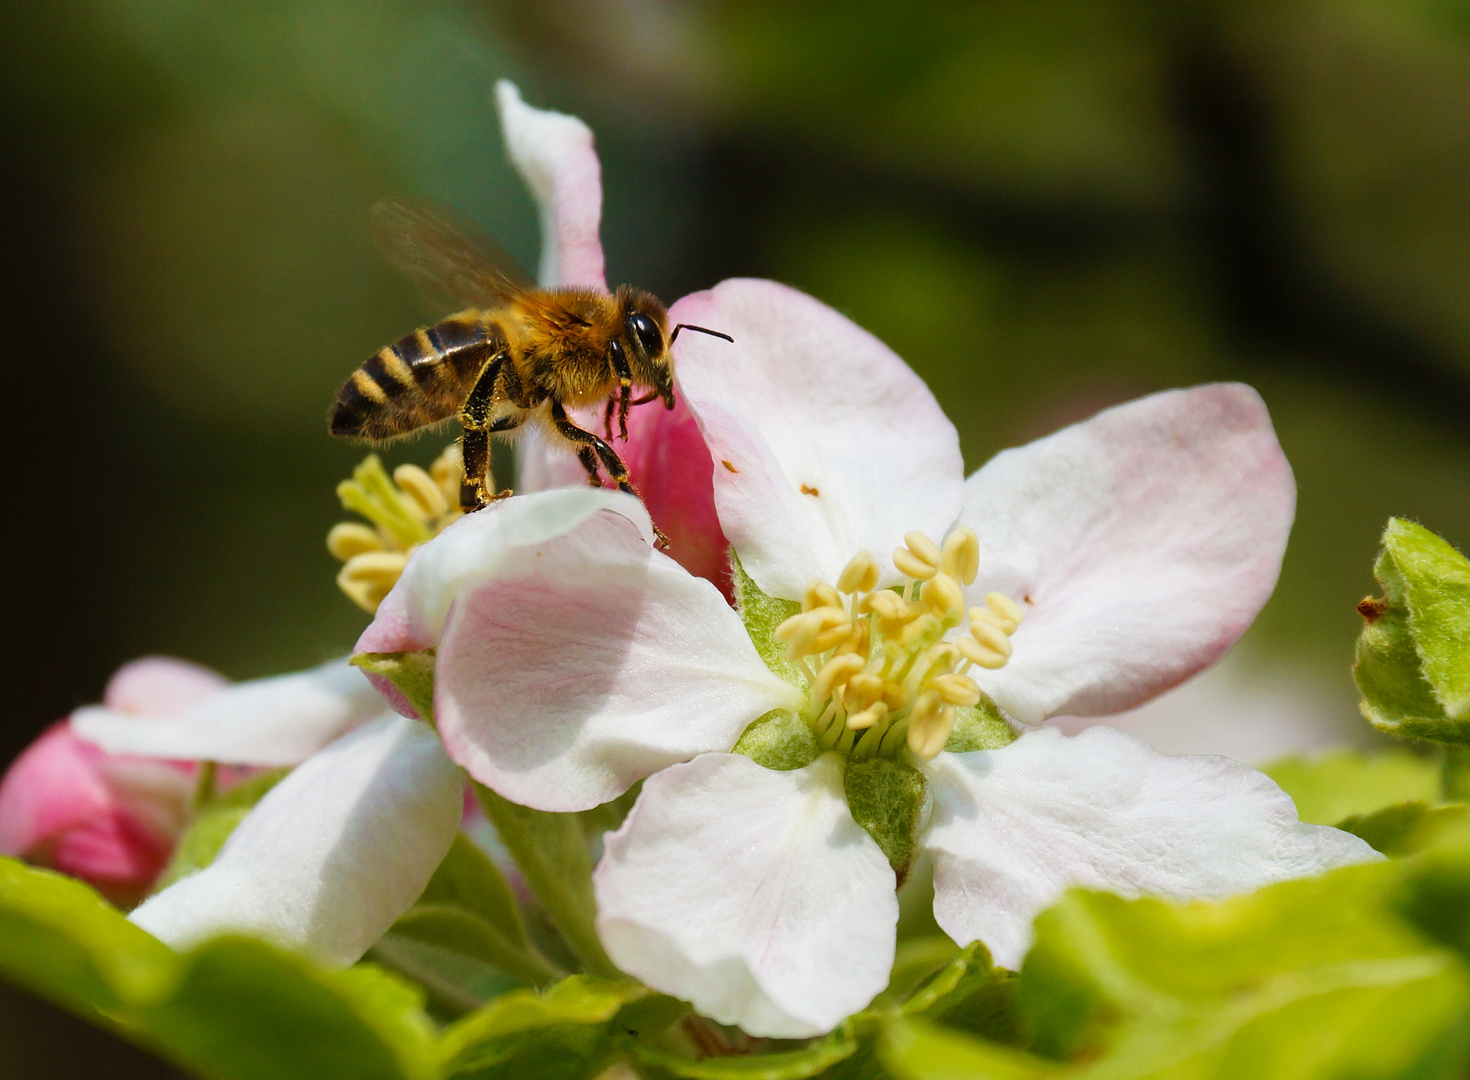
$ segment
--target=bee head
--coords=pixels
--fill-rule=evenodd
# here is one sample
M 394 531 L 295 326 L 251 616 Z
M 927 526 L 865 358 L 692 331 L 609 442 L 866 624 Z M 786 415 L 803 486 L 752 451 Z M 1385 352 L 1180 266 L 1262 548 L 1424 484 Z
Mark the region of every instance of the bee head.
M 621 344 L 626 353 L 634 382 L 644 385 L 657 392 L 668 409 L 674 408 L 673 376 L 669 342 L 667 309 L 652 293 L 625 287 L 619 290 L 623 320 Z

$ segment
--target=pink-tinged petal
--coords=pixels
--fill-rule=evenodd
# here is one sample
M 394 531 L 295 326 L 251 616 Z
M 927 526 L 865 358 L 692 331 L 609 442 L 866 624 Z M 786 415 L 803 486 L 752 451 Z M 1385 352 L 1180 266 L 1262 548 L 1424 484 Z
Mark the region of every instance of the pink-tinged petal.
M 604 257 L 599 235 L 602 194 L 599 163 L 591 131 L 579 118 L 525 105 L 515 84 L 502 80 L 496 84 L 496 99 L 506 148 L 513 164 L 526 182 L 540 209 L 543 241 L 539 279 L 544 286 L 581 286 L 607 292 L 604 274 Z
M 208 760 L 235 765 L 282 766 L 298 764 L 343 734 L 382 714 L 384 703 L 362 672 L 342 660 L 335 660 L 306 671 L 236 684 L 205 698 L 171 716 L 145 720 L 104 706 L 78 709 L 70 720 L 76 734 L 110 752 L 180 760 Z
M 225 677 L 203 666 L 171 657 L 149 656 L 126 663 L 113 674 L 104 690 L 103 706 L 114 711 L 142 716 L 158 717 L 174 715 L 209 698 L 231 684 Z
M 767 281 L 739 279 L 679 300 L 669 318 L 731 334 L 734 344 L 691 331 L 680 335 L 675 350 L 680 391 L 697 419 L 714 462 L 713 481 L 718 517 L 744 568 L 767 594 L 796 599 L 812 577 L 833 581 L 853 555 L 864 548 L 877 557 L 888 581 L 897 581 L 889 556 L 907 531 L 919 530 L 941 538 L 958 516 L 963 496 L 963 468 L 956 431 L 921 380 L 883 343 L 834 310 L 791 288 Z
M 1263 402 L 1253 389 L 1239 384 L 1215 384 L 1154 395 L 1114 408 L 1021 448 L 1003 451 L 968 479 L 961 522 L 977 531 L 981 548 L 979 578 L 966 593 L 973 604 L 994 589 L 1021 603 L 1027 615 L 1013 639 L 1014 655 L 1006 668 L 975 673 L 982 688 L 1014 718 L 1031 724 L 1058 713 L 1094 715 L 1123 711 L 1179 683 L 1218 660 L 1246 629 L 1275 586 L 1294 513 L 1295 486 Z
M 799 1038 L 820 1035 L 865 1006 L 885 987 L 894 955 L 898 912 L 893 871 L 875 842 L 850 816 L 843 793 L 842 763 L 828 754 L 801 770 L 770 771 L 739 755 L 710 754 L 649 777 L 624 825 L 605 839 L 605 853 L 594 874 L 600 936 L 613 962 L 651 987 L 692 1003 L 702 1014 L 760 1036 Z
M 656 401 L 633 409 L 628 416 L 628 439 L 613 441 L 652 518 L 671 541 L 667 553 L 693 575 L 712 581 L 728 599 L 733 599 L 732 572 L 728 556 L 729 542 L 721 529 L 714 501 L 711 456 L 697 425 L 682 397 L 678 395 L 672 412 Z M 519 490 L 526 493 L 586 483 L 586 472 L 572 453 L 533 429 L 518 447 Z M 600 409 L 577 416 L 577 421 L 589 430 L 602 431 Z
M 1220 898 L 1253 890 L 1278 881 L 1381 858 L 1367 843 L 1349 833 L 1299 822 L 1292 800 L 1266 776 L 1226 757 L 1161 755 L 1136 738 L 1099 726 L 1070 739 L 1052 728 L 1027 733 L 1002 750 L 941 755 L 925 767 L 936 801 L 926 845 L 935 865 L 935 915 L 940 925 L 956 942 L 984 941 L 999 965 L 1016 969 L 1030 944 L 1033 918 L 1071 886 L 1105 890 L 1127 896 L 1151 895 L 1174 899 Z
M 116 903 L 127 906 L 145 895 L 167 862 L 187 816 L 187 805 L 194 784 L 190 770 L 147 759 L 112 757 L 74 735 L 65 721 L 53 725 L 14 762 L 0 781 L 0 854 L 21 857 L 89 882 Z
M 394 717 L 379 720 L 342 738 L 300 766 L 265 796 L 233 833 L 212 866 L 163 890 L 132 913 L 134 923 L 179 950 L 226 932 L 257 935 L 331 965 L 346 966 L 356 961 L 418 897 L 447 852 L 460 823 L 463 777 L 446 757 L 431 730 L 421 723 Z
M 494 576 L 460 595 L 440 641 L 436 662 L 435 710 L 438 729 L 450 756 L 477 780 L 515 802 L 549 811 L 581 811 L 615 798 L 640 778 L 704 752 L 728 750 L 752 721 L 772 709 L 800 707 L 802 695 L 763 664 L 738 617 L 710 582 L 692 576 L 671 559 L 651 547 L 632 521 L 606 510 L 541 543 L 503 551 Z

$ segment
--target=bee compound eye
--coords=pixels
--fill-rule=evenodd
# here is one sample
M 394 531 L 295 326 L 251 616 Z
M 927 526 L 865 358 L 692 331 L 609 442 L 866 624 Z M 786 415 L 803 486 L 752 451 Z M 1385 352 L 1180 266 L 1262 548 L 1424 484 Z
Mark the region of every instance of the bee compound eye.
M 659 356 L 663 350 L 663 342 L 662 335 L 654 321 L 646 315 L 635 314 L 628 317 L 626 323 L 628 331 L 637 341 L 646 356 L 652 358 Z

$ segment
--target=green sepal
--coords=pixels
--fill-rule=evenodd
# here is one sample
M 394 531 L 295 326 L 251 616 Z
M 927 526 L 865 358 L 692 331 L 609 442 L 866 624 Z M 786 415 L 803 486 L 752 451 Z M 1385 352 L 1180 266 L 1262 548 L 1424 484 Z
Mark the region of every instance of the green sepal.
M 156 892 L 212 864 L 230 835 L 255 806 L 291 770 L 283 768 L 264 772 L 248 778 L 200 807 L 180 838 L 168 865 L 154 888 Z
M 788 771 L 806 767 L 818 757 L 822 750 L 807 723 L 797 714 L 787 710 L 774 710 L 765 714 L 750 724 L 732 749 L 732 753 L 747 756 L 763 767 L 778 771 Z
M 1430 531 L 1414 523 L 1395 518 L 1389 520 L 1374 573 L 1383 590 L 1382 600 L 1363 600 L 1358 609 L 1368 621 L 1359 636 L 1354 674 L 1362 697 L 1361 712 L 1376 728 L 1395 735 L 1470 746 L 1470 561 Z
M 982 942 L 976 941 L 965 948 L 906 1000 L 899 1010 L 906 1016 L 927 1016 L 932 1019 L 941 1018 L 958 1005 L 998 979 L 1001 973 L 993 965 L 989 951 Z
M 352 656 L 349 662 L 365 671 L 386 678 L 402 693 L 422 719 L 431 725 L 435 724 L 433 703 L 434 697 L 435 648 L 422 650 L 401 652 L 371 653 L 359 653 Z
M 948 967 L 961 951 L 952 940 L 941 933 L 932 933 L 906 939 L 901 930 L 887 987 L 875 1002 L 875 1006 L 890 1006 L 905 1000 L 919 987 Z M 932 909 L 932 888 L 926 898 L 926 902 Z
M 800 602 L 770 597 L 747 575 L 733 549 L 730 554 L 736 602 L 736 609 L 759 656 L 773 672 L 793 685 L 804 690 L 806 683 L 795 663 L 787 657 L 785 645 L 774 638 L 774 631 L 785 620 L 801 611 Z
M 990 750 L 999 749 L 1015 741 L 1018 735 L 989 698 L 982 695 L 981 700 L 977 706 L 957 708 L 956 722 L 943 750 L 953 753 L 960 753 L 977 750 Z
M 928 793 L 927 782 L 918 770 L 904 762 L 888 759 L 874 759 L 858 763 L 847 761 L 844 776 L 844 791 L 851 816 L 875 841 L 888 859 L 900 885 L 904 881 L 918 849 L 917 835 Z
M 620 974 L 605 952 L 595 929 L 596 905 L 591 882 L 591 858 L 579 815 L 544 812 L 510 802 L 477 782 L 473 787 L 483 810 L 535 894 L 569 946 L 593 974 L 616 977 Z
M 642 985 L 626 980 L 608 980 L 578 975 L 569 977 L 542 993 L 524 990 L 507 993 L 455 1022 L 444 1031 L 438 1043 L 439 1066 L 446 1077 L 482 1070 L 524 1055 L 552 1058 L 593 1058 L 607 1039 L 608 1025 L 626 1005 L 650 994 Z
M 1368 815 L 1397 804 L 1417 801 L 1432 804 L 1441 800 L 1441 768 L 1435 761 L 1398 748 L 1369 754 L 1344 748 L 1313 757 L 1292 756 L 1278 760 L 1261 769 L 1293 799 L 1302 822 L 1335 826 L 1348 817 Z
M 630 1047 L 637 1062 L 650 1071 L 691 1080 L 804 1080 L 822 1073 L 852 1056 L 860 1045 L 856 1030 L 859 1021 L 849 1019 L 828 1035 L 811 1042 L 801 1049 L 763 1054 L 693 1059 L 658 1050 L 644 1043 L 633 1043 Z

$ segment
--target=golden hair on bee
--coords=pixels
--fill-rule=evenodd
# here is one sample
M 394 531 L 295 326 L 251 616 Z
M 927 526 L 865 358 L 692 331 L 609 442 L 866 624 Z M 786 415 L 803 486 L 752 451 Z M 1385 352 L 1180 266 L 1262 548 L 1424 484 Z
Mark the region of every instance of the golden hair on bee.
M 387 345 L 351 374 L 341 388 L 329 419 L 330 433 L 380 444 L 455 417 L 461 423 L 464 476 L 460 498 L 466 513 L 510 492 L 489 493 L 490 438 L 534 424 L 574 449 L 593 486 L 600 486 L 602 471 L 622 490 L 639 495 L 612 445 L 614 418 L 624 441 L 629 409 L 660 399 L 669 410 L 675 406 L 671 347 L 679 332 L 686 329 L 733 340 L 719 331 L 684 324 L 669 330 L 667 309 L 651 292 L 624 284 L 611 294 L 584 288 L 538 288 L 496 244 L 448 223 L 439 212 L 391 200 L 373 208 L 374 233 L 402 269 L 471 307 Z M 566 410 L 604 404 L 604 438 L 573 423 Z

